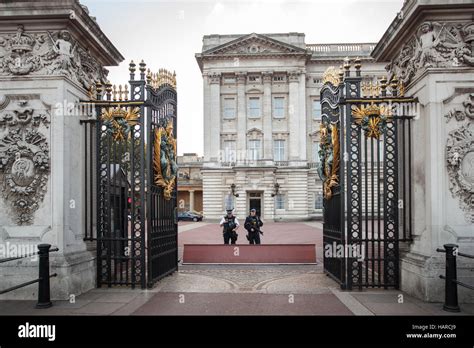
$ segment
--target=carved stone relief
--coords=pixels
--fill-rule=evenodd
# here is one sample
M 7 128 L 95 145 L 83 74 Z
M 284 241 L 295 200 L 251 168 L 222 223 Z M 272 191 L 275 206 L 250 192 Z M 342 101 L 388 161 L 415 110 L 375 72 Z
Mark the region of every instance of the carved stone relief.
M 446 162 L 447 170 L 450 182 L 450 190 L 453 196 L 459 199 L 461 208 L 465 215 L 466 221 L 470 223 L 474 223 L 474 121 L 474 94 L 467 95 L 462 103 L 464 109 L 459 109 L 455 108 L 446 114 L 447 122 L 454 118 L 454 120 L 463 124 L 461 126 L 449 132 L 446 147 Z
M 12 211 L 12 216 L 18 225 L 29 225 L 33 223 L 34 213 L 39 207 L 47 190 L 47 184 L 50 171 L 50 164 L 49 144 L 44 132 L 49 127 L 50 119 L 50 107 L 42 102 L 38 95 L 11 95 L 5 97 L 4 101 L 0 103 L 0 181 L 1 185 L 0 192 L 1 196 L 10 207 Z
M 445 115 L 446 121 L 447 124 L 453 117 L 456 121 L 464 121 L 466 118 L 470 120 L 474 120 L 474 93 L 471 93 L 462 104 L 464 108 L 464 109 L 460 110 L 455 108 L 451 110 Z
M 64 30 L 55 32 L 33 33 L 26 33 L 23 25 L 19 25 L 16 34 L 0 34 L 0 76 L 39 75 L 61 75 L 66 76 L 79 83 L 88 90 L 94 82 L 99 81 L 105 83 L 108 72 L 96 59 L 92 57 L 88 49 L 81 46 L 71 35 L 68 31 Z
M 425 67 L 449 67 L 474 66 L 474 58 L 472 44 L 474 41 L 474 22 L 466 23 L 455 23 L 425 22 L 419 26 L 416 32 L 407 42 L 402 48 L 398 56 L 391 61 L 386 67 L 390 78 L 395 74 L 405 86 L 409 84 L 418 71 Z

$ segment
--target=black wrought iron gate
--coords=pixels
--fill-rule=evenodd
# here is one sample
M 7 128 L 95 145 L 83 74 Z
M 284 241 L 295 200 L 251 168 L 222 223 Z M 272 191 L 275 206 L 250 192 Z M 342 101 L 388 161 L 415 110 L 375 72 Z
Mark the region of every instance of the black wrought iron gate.
M 177 171 L 176 146 L 177 108 L 176 76 L 163 68 L 156 74 L 147 71 L 143 60 L 139 65 L 139 79 L 135 79 L 136 64 L 132 61 L 129 68 L 130 72 L 129 85 L 96 84 L 91 90 L 91 100 L 86 102 L 95 107 L 96 119 L 83 122 L 91 124 L 86 129 L 86 146 L 90 151 L 86 163 L 86 176 L 88 180 L 86 187 L 86 240 L 97 241 L 97 286 L 108 285 L 122 285 L 150 287 L 159 279 L 176 270 L 178 261 L 176 203 L 177 189 L 176 185 Z M 94 166 L 96 175 L 91 175 Z M 91 206 L 97 207 L 93 213 Z M 95 139 L 91 136 L 95 131 Z
M 329 68 L 324 75 L 321 96 L 322 113 L 319 174 L 323 181 L 324 209 L 323 245 L 324 249 L 324 270 L 344 288 L 363 287 L 399 287 L 399 243 L 411 241 L 411 123 L 417 112 L 417 99 L 403 97 L 404 87 L 394 76 L 389 83 L 385 77 L 378 81 L 366 80 L 362 78 L 360 60 L 355 59 L 355 76 L 351 76 L 351 65 L 347 59 L 342 69 Z

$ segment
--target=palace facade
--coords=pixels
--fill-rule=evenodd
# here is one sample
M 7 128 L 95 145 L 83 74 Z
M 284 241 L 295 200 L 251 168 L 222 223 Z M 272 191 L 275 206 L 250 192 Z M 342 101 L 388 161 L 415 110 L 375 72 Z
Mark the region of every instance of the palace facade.
M 285 220 L 299 220 L 318 218 L 322 211 L 322 184 L 317 173 L 321 111 L 319 96 L 323 75 L 327 68 L 341 66 L 346 57 L 352 60 L 358 57 L 362 60 L 362 75 L 368 80 L 378 79 L 385 74 L 385 63 L 376 62 L 369 56 L 377 43 L 327 44 L 305 44 L 305 35 L 301 33 L 261 34 L 252 33 L 248 35 L 208 35 L 203 37 L 202 52 L 195 55 L 203 76 L 204 118 L 204 158 L 202 166 L 203 190 L 203 211 L 206 219 L 215 219 L 221 216 L 226 208 L 233 207 L 238 215 L 246 215 L 250 208 L 255 208 L 264 219 Z

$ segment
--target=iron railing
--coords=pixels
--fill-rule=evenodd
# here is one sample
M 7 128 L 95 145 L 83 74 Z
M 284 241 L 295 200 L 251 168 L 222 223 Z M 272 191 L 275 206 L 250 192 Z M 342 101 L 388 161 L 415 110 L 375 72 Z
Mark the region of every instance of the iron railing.
M 441 275 L 439 277 L 445 280 L 445 301 L 443 307 L 444 311 L 455 312 L 460 312 L 460 308 L 458 302 L 457 284 L 470 290 L 474 290 L 474 286 L 466 284 L 457 280 L 457 270 L 456 257 L 458 256 L 470 258 L 474 258 L 474 255 L 465 254 L 458 251 L 458 245 L 452 244 L 445 244 L 443 249 L 436 249 L 437 252 L 442 252 L 446 253 L 446 272 L 445 276 Z
M 38 282 L 38 300 L 35 308 L 48 308 L 52 306 L 52 303 L 50 299 L 50 278 L 58 276 L 56 273 L 50 275 L 49 266 L 49 253 L 60 250 L 57 248 L 51 249 L 51 244 L 41 244 L 37 246 L 39 251 L 37 252 L 21 256 L 2 259 L 0 259 L 0 263 L 3 263 L 24 258 L 33 257 L 31 256 L 39 255 L 39 278 L 0 291 L 0 295 L 7 293 Z
M 84 241 L 94 241 L 97 239 L 94 233 L 94 223 L 96 220 L 96 197 L 97 193 L 95 189 L 95 178 L 93 173 L 96 171 L 94 154 L 93 150 L 96 145 L 96 119 L 88 119 L 86 120 L 80 120 L 80 124 L 85 126 L 84 131 L 84 164 L 84 221 L 85 219 L 84 228 Z

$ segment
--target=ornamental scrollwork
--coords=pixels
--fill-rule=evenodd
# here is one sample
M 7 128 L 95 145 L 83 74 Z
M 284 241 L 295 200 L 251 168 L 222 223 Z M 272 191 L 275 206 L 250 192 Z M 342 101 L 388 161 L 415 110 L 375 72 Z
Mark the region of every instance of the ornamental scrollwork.
M 29 225 L 33 223 L 34 215 L 43 200 L 47 190 L 47 186 L 50 170 L 49 144 L 45 135 L 40 130 L 40 126 L 44 129 L 49 128 L 49 111 L 39 100 L 39 96 L 8 96 L 0 109 L 0 169 L 1 195 L 5 202 L 10 205 L 15 220 L 18 225 Z
M 320 148 L 319 153 L 320 161 L 318 169 L 319 178 L 323 181 L 323 194 L 325 199 L 329 200 L 332 196 L 333 188 L 339 184 L 339 164 L 340 158 L 339 135 L 337 124 L 331 124 L 327 121 L 321 123 L 320 130 Z
M 474 93 L 471 93 L 462 104 L 464 108 L 460 110 L 456 108 L 451 110 L 445 115 L 446 121 L 447 124 L 453 117 L 456 121 L 463 121 L 467 118 L 471 120 L 474 120 Z
M 104 109 L 101 115 L 101 119 L 106 130 L 107 134 L 111 135 L 115 141 L 122 141 L 130 138 L 131 130 L 133 126 L 139 123 L 140 115 L 140 107 L 130 107 L 126 108 L 117 106 L 117 107 L 108 108 Z
M 389 80 L 394 74 L 406 87 L 410 82 L 421 68 L 439 67 L 449 67 L 474 66 L 474 56 L 472 50 L 472 43 L 474 40 L 474 22 L 467 23 L 431 22 L 427 21 L 420 25 L 414 35 L 405 43 L 400 52 L 386 67 L 390 74 Z
M 474 223 L 474 123 L 470 122 L 452 131 L 448 134 L 446 149 L 446 163 L 448 174 L 450 181 L 450 190 L 453 196 L 459 199 L 461 209 L 464 213 L 467 222 Z
M 170 200 L 176 183 L 176 177 L 178 170 L 176 154 L 177 156 L 176 138 L 175 140 L 173 133 L 173 123 L 172 119 L 167 119 L 161 122 L 160 126 L 155 129 L 154 150 L 153 156 L 154 176 L 154 183 L 157 185 L 162 187 L 163 191 L 163 195 L 166 200 Z
M 355 106 L 352 112 L 352 116 L 356 124 L 360 125 L 366 137 L 370 138 L 379 139 L 384 132 L 386 128 L 388 122 L 390 122 L 392 117 L 391 112 L 387 107 L 372 104 L 368 106 L 361 105 L 360 107 Z
M 55 32 L 31 33 L 27 33 L 23 25 L 19 25 L 15 34 L 0 35 L 0 76 L 37 75 L 61 75 L 66 76 L 89 90 L 97 80 L 105 83 L 108 72 L 91 54 L 89 49 L 80 46 L 67 30 L 63 30 Z

